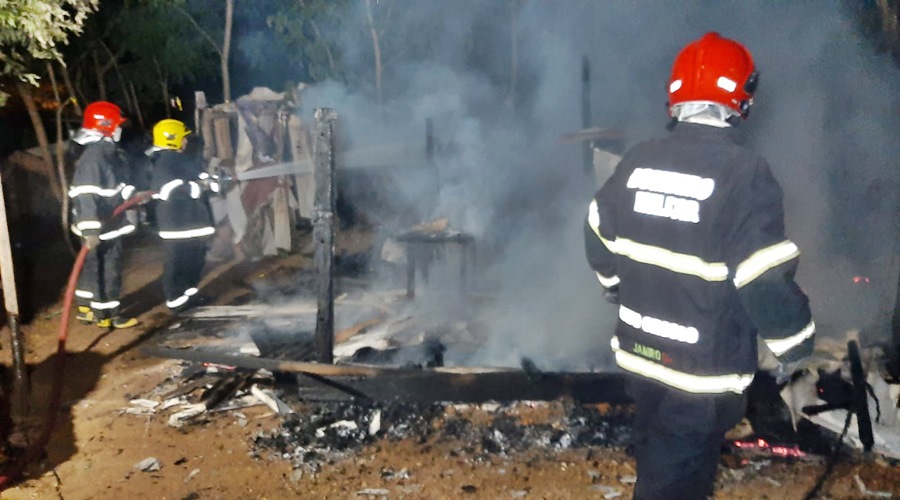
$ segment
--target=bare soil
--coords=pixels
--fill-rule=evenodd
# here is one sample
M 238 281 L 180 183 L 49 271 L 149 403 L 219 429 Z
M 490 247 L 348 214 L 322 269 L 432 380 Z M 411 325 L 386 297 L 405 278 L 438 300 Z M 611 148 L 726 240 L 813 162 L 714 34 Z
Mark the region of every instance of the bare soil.
M 566 499 L 631 497 L 634 462 L 625 450 L 596 447 L 563 450 L 535 449 L 510 454 L 474 455 L 468 451 L 478 443 L 413 439 L 380 441 L 336 462 L 324 464 L 317 473 L 293 469 L 290 461 L 256 452 L 253 437 L 276 430 L 283 420 L 263 405 L 240 410 L 240 418 L 232 411 L 212 413 L 199 422 L 178 429 L 167 425 L 166 416 L 124 414 L 131 399 L 148 393 L 181 370 L 180 362 L 147 357 L 138 348 L 173 321 L 164 308 L 159 283 L 162 253 L 151 237 L 137 237 L 128 242 L 124 301 L 143 322 L 138 328 L 112 332 L 72 322 L 67 345 L 62 408 L 44 458 L 30 467 L 26 478 L 0 494 L 1 499 L 162 499 L 399 498 L 422 499 L 476 498 L 521 498 Z M 723 455 L 716 499 L 802 499 L 825 470 L 823 461 Z M 59 300 L 42 307 L 24 328 L 31 382 L 31 406 L 28 418 L 17 415 L 14 439 L 36 436 L 45 417 L 59 329 Z M 874 497 L 862 490 L 882 492 L 882 498 L 900 498 L 900 467 L 874 457 L 843 457 L 828 477 L 819 498 L 861 499 Z M 207 272 L 201 291 L 222 305 L 253 292 L 253 280 L 280 266 L 302 267 L 312 265 L 308 255 L 223 264 Z M 520 408 L 519 418 L 552 422 L 559 417 L 563 401 Z M 140 472 L 134 465 L 151 456 L 161 463 L 158 471 Z M 338 250 L 360 244 L 352 233 L 344 232 L 338 238 Z M 485 421 L 484 409 L 472 407 L 470 417 L 476 426 Z M 7 332 L 0 353 L 4 365 L 11 366 Z

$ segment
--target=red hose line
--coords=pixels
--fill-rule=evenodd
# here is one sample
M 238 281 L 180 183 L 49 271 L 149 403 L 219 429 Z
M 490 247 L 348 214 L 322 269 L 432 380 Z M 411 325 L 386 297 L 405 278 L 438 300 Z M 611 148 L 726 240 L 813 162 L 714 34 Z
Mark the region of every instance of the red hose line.
M 48 409 L 40 435 L 13 464 L 8 467 L 0 477 L 0 492 L 11 486 L 14 480 L 20 477 L 29 463 L 40 457 L 56 424 L 56 417 L 59 412 L 65 366 L 66 343 L 68 335 L 70 315 L 76 286 L 87 255 L 89 251 L 86 246 L 82 246 L 76 258 L 70 273 L 64 296 L 60 324 L 57 349 Z M 126 201 L 115 208 L 111 217 L 114 218 L 126 210 L 149 199 L 154 193 L 147 192 Z

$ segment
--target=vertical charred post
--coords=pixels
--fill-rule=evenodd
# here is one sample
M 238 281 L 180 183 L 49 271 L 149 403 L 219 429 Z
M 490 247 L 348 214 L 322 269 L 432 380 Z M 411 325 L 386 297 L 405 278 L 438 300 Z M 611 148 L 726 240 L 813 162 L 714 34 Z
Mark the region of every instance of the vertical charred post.
M 859 347 L 856 341 L 850 341 L 848 344 L 848 355 L 850 363 L 851 378 L 853 385 L 853 399 L 850 410 L 856 413 L 858 426 L 858 434 L 863 446 L 864 452 L 870 452 L 874 443 L 873 431 L 869 411 L 867 399 L 867 385 L 866 376 L 862 364 Z
M 590 127 L 592 122 L 591 109 L 591 98 L 590 100 L 591 88 L 590 64 L 586 55 L 582 61 L 581 77 L 582 89 L 581 107 L 582 129 L 586 129 Z M 583 156 L 583 166 L 586 173 L 593 173 L 593 160 L 592 149 L 590 141 L 586 140 L 582 142 Z
M 315 207 L 313 225 L 313 236 L 315 248 L 314 261 L 317 273 L 318 292 L 317 299 L 318 308 L 315 337 L 316 357 L 317 361 L 330 364 L 333 362 L 334 308 L 333 267 L 334 257 L 334 226 L 335 198 L 334 194 L 335 176 L 334 149 L 334 129 L 337 116 L 335 110 L 328 108 L 316 108 L 315 113 L 316 131 L 314 155 L 315 197 Z
M 890 363 L 891 375 L 896 378 L 900 378 L 900 276 L 898 276 L 897 294 L 895 297 L 895 306 L 892 319 L 892 350 Z
M 28 410 L 28 402 L 30 398 L 26 363 L 25 358 L 25 342 L 19 327 L 19 303 L 15 278 L 15 272 L 9 228 L 2 180 L 0 180 L 0 282 L 2 282 L 2 292 L 10 333 L 10 340 L 14 373 L 15 390 L 20 411 L 27 414 Z

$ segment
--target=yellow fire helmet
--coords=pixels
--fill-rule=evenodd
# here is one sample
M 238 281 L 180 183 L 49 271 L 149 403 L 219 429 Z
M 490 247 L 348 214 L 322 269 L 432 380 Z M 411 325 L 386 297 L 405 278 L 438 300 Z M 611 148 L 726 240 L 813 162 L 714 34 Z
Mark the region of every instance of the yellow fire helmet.
M 184 138 L 192 132 L 186 128 L 184 123 L 178 120 L 172 119 L 165 119 L 158 122 L 153 129 L 153 145 L 158 148 L 176 150 L 180 150 L 184 144 Z

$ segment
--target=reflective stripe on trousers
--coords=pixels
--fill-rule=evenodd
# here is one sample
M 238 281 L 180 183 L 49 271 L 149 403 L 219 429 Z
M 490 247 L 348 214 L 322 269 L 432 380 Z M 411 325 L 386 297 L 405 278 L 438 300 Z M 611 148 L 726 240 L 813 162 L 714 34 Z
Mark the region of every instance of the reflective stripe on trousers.
M 703 376 L 682 372 L 654 362 L 647 359 L 620 349 L 619 340 L 614 336 L 611 341 L 611 345 L 617 364 L 622 368 L 628 371 L 662 383 L 687 392 L 701 394 L 714 394 L 732 392 L 738 394 L 743 393 L 753 380 L 755 374 L 728 374 Z

